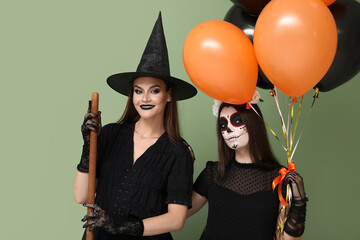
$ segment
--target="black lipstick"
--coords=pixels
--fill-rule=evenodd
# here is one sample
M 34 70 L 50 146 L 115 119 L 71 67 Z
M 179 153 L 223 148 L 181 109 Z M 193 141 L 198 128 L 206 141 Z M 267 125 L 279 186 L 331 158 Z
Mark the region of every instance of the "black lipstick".
M 155 107 L 155 105 L 140 105 L 140 108 L 143 110 L 149 110 Z

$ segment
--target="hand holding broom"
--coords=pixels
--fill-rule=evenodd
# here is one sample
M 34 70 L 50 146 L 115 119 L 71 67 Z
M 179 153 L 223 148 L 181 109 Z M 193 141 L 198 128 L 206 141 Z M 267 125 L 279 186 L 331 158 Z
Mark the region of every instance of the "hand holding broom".
M 82 154 L 80 162 L 77 167 L 78 171 L 85 173 L 88 173 L 88 203 L 95 203 L 95 194 L 96 172 L 96 167 L 97 145 L 97 135 L 99 134 L 101 127 L 101 120 L 100 116 L 101 112 L 98 111 L 98 102 L 99 94 L 95 92 L 92 95 L 92 99 L 89 104 L 88 112 L 85 114 L 84 121 L 81 127 L 84 142 Z M 87 228 L 86 239 L 91 240 L 93 239 L 93 232 L 89 232 L 89 228 Z M 93 208 L 88 208 L 87 214 L 93 212 Z

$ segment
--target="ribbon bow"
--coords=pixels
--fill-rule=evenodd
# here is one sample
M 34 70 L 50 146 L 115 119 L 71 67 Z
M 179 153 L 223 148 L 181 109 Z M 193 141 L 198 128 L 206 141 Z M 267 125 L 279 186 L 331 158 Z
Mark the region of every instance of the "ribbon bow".
M 296 172 L 296 167 L 292 160 L 290 161 L 288 165 L 288 169 L 287 169 L 283 167 L 279 170 L 280 176 L 276 177 L 272 183 L 272 186 L 273 192 L 278 184 L 278 196 L 281 203 L 285 206 L 286 206 L 290 203 L 287 203 L 284 199 L 282 195 L 282 187 L 283 181 L 287 173 L 292 172 Z

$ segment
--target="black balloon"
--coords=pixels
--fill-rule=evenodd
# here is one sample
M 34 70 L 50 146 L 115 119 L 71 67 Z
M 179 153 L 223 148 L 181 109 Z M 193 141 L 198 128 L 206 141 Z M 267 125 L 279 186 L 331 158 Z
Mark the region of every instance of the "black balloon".
M 259 15 L 262 10 L 270 1 L 271 0 L 231 0 L 234 4 L 244 9 L 250 13 L 250 14 Z
M 252 41 L 253 41 L 254 29 L 258 16 L 259 15 L 251 15 L 249 14 L 241 8 L 235 5 L 233 5 L 228 11 L 224 19 L 224 20 L 233 24 L 240 28 L 250 39 Z
M 226 15 L 224 19 L 224 20 L 233 24 L 240 28 L 248 37 L 251 41 L 253 41 L 254 29 L 258 16 L 248 14 L 248 13 L 241 8 L 235 5 L 233 5 L 229 10 Z M 263 72 L 259 66 L 259 72 L 258 77 L 257 86 L 264 89 L 271 89 L 274 87 L 273 85 L 268 79 Z
M 354 0 L 338 0 L 330 5 L 329 9 L 333 15 L 337 26 L 338 34 L 338 42 L 337 51 L 334 60 L 327 73 L 315 87 L 319 88 L 319 90 L 324 92 L 329 91 L 345 83 L 353 78 L 360 70 L 360 3 Z
M 273 89 L 274 87 L 274 86 L 269 80 L 263 72 L 261 68 L 259 67 L 258 79 L 257 83 L 257 87 L 259 87 L 265 89 Z

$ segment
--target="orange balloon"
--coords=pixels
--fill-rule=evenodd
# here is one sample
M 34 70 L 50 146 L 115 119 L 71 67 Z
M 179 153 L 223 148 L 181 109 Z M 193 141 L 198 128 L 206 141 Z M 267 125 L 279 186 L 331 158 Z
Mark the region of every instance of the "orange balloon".
M 322 0 L 323 3 L 327 6 L 328 6 L 335 2 L 337 0 Z
M 326 73 L 330 67 L 335 55 L 337 47 L 337 30 L 335 21 L 329 9 L 319 0 L 272 0 L 263 10 L 259 16 L 254 31 L 254 48 L 257 59 L 262 70 L 271 82 L 286 95 L 294 97 L 302 96 L 316 85 Z
M 239 28 L 232 24 L 224 21 L 214 20 L 209 20 L 198 25 L 188 34 L 183 47 L 183 60 L 186 71 L 193 83 L 202 91 L 209 96 L 227 103 L 238 104 L 242 104 L 250 101 L 255 90 L 258 73 L 258 66 L 252 44 L 248 37 Z

